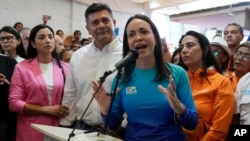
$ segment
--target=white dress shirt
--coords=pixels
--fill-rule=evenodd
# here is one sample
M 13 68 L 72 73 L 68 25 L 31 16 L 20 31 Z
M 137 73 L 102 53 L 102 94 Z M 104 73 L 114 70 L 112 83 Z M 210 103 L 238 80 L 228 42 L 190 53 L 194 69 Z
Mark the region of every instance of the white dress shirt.
M 250 125 L 250 72 L 248 72 L 248 73 L 241 77 L 237 85 L 236 92 L 235 90 L 236 102 L 236 112 L 234 113 L 240 113 L 240 124 L 243 125 Z
M 22 62 L 24 59 L 25 61 L 25 59 L 21 57 L 20 57 L 18 54 L 15 58 L 18 63 Z
M 100 77 L 103 76 L 104 72 L 108 71 L 112 69 L 116 63 L 122 59 L 122 44 L 117 37 L 112 42 L 104 47 L 101 51 L 95 47 L 94 43 L 89 44 L 79 49 L 75 52 L 73 54 L 70 61 L 69 71 L 66 80 L 64 91 L 64 96 L 62 102 L 62 104 L 69 106 L 70 110 L 70 114 L 66 117 L 61 120 L 60 124 L 66 126 L 70 126 L 76 118 L 79 120 L 84 112 L 92 97 L 94 92 L 92 88 L 92 81 L 100 80 Z M 82 120 L 86 123 L 91 125 L 95 125 L 103 123 L 100 113 L 100 109 L 98 104 L 94 99 L 91 104 L 87 111 Z M 110 92 L 113 79 L 116 74 L 117 73 L 113 73 L 106 78 L 103 85 L 107 92 Z

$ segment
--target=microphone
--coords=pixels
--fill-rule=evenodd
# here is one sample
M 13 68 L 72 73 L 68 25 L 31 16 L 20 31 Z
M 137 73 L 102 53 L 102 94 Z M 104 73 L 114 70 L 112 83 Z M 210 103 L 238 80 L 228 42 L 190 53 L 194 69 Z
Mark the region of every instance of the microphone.
M 101 83 L 95 92 L 87 106 L 81 117 L 77 122 L 74 127 L 71 133 L 69 134 L 68 141 L 70 141 L 71 138 L 75 136 L 74 132 L 77 126 L 77 123 L 78 125 L 81 119 L 82 119 L 86 113 L 88 109 L 96 94 L 102 85 L 102 84 L 105 80 L 107 76 L 116 71 L 121 69 L 122 68 L 126 65 L 134 61 L 138 58 L 139 54 L 137 50 L 133 49 L 131 50 L 130 50 L 124 58 L 117 63 L 116 63 L 114 68 L 112 70 L 108 71 L 107 70 L 101 78 L 100 76 L 100 81 Z M 107 128 L 107 123 L 105 123 L 105 128 Z M 94 131 L 90 131 L 89 132 L 85 132 L 85 133 L 89 133 Z M 99 131 L 98 134 L 99 136 Z
M 138 58 L 139 55 L 138 50 L 134 49 L 133 49 L 131 50 L 130 50 L 124 58 L 117 63 L 115 64 L 114 68 L 109 71 L 112 73 L 116 71 L 119 70 L 126 65 L 134 61 Z
M 100 76 L 100 81 L 103 82 L 104 82 L 107 76 L 118 70 L 119 70 L 126 65 L 134 61 L 138 58 L 139 55 L 138 50 L 134 49 L 130 50 L 124 58 L 117 63 L 115 64 L 114 68 L 110 70 L 105 72 L 101 78 Z

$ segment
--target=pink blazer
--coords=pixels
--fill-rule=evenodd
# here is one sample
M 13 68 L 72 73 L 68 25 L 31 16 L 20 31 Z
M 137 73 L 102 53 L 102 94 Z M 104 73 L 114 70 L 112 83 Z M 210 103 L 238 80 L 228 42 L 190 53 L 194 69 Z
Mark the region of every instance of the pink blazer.
M 46 115 L 24 115 L 23 112 L 24 105 L 27 103 L 30 103 L 38 105 L 49 106 L 48 94 L 46 84 L 41 71 L 37 58 L 33 59 L 26 60 L 16 65 L 14 71 L 11 81 L 9 99 L 9 106 L 11 111 L 18 113 L 17 126 L 17 132 L 16 141 L 43 141 L 44 139 L 43 135 L 32 128 L 31 127 L 31 123 L 42 124 L 46 125 L 59 126 L 59 117 L 52 116 Z M 62 93 L 63 93 L 64 79 L 62 74 L 62 70 L 57 64 L 54 58 L 52 62 L 53 66 L 53 85 L 54 83 L 52 98 L 52 105 L 56 105 L 61 103 Z M 61 62 L 64 69 L 66 75 L 68 71 L 68 64 Z

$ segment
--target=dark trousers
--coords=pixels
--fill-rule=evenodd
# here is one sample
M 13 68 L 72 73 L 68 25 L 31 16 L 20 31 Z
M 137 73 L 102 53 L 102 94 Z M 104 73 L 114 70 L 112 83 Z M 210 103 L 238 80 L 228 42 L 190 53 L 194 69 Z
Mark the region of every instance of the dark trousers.
M 14 118 L 10 117 L 6 118 L 0 117 L 0 141 L 15 141 L 16 139 L 16 117 L 12 117 Z

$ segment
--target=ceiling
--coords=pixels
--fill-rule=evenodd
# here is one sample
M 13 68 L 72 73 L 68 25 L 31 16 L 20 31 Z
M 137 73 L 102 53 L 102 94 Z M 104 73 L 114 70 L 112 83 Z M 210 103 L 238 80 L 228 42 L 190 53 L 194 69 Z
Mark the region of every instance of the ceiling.
M 245 34 L 250 35 L 250 0 L 129 0 L 138 3 L 143 3 L 148 5 L 149 9 L 154 12 L 161 13 L 165 15 L 170 16 L 171 21 L 200 26 L 207 28 L 213 28 L 223 30 L 226 25 L 234 22 L 240 24 L 244 29 Z
M 146 5 L 151 11 L 156 10 L 168 15 L 176 14 L 193 11 L 205 9 L 208 9 L 218 7 L 229 5 L 233 6 L 240 3 L 245 2 L 250 2 L 250 0 L 130 0 L 130 1 L 135 3 L 142 4 Z
M 170 20 L 190 24 L 196 24 L 200 26 L 210 27 L 211 28 L 215 27 L 222 28 L 229 23 L 235 22 L 238 23 L 247 29 L 250 30 L 250 25 L 246 25 L 246 20 L 250 20 L 250 2 L 244 2 L 236 5 L 235 4 L 233 8 L 230 8 L 230 5 L 226 6 L 219 7 L 202 10 L 199 10 L 188 12 L 177 14 L 170 15 Z
M 193 2 L 198 1 L 196 0 L 129 0 L 136 3 L 144 4 L 148 5 L 148 6 L 150 10 L 154 10 L 164 8 L 175 6 L 179 5 Z

